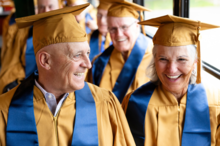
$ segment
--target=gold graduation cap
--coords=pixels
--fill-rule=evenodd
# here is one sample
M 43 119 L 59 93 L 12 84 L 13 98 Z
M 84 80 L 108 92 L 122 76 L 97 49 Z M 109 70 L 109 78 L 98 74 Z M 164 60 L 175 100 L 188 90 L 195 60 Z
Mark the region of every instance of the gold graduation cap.
M 166 46 L 178 46 L 193 45 L 191 44 L 197 45 L 197 53 L 198 57 L 197 68 L 197 83 L 201 83 L 201 61 L 200 46 L 200 42 L 199 38 L 200 34 L 199 30 L 204 30 L 209 29 L 216 28 L 220 27 L 215 25 L 200 22 L 200 21 L 191 20 L 187 18 L 185 18 L 169 15 L 164 15 L 166 16 L 159 17 L 144 21 L 138 23 L 142 25 L 147 25 L 157 27 L 159 27 L 153 39 L 154 44 L 156 44 Z
M 139 16 L 138 12 L 136 11 L 150 11 L 150 10 L 144 7 L 134 3 L 123 0 L 106 0 L 106 2 L 111 2 L 112 4 L 108 11 L 108 16 L 119 17 L 133 17 L 137 19 Z
M 46 46 L 52 44 L 60 43 L 65 42 L 80 42 L 87 41 L 87 37 L 86 33 L 83 28 L 79 25 L 74 16 L 79 14 L 86 8 L 90 5 L 88 2 L 87 4 L 79 5 L 72 7 L 66 7 L 62 9 L 55 10 L 48 12 L 39 14 L 15 19 L 18 27 L 22 28 L 34 25 L 33 26 L 33 43 L 35 55 L 37 51 Z
M 107 0 L 100 0 L 99 5 L 97 8 L 98 9 L 108 10 L 110 8 L 111 4 L 112 3 L 105 1 Z
M 120 17 L 132 17 L 136 19 L 138 19 L 139 15 L 137 11 L 140 11 L 140 20 L 143 21 L 143 11 L 150 11 L 150 10 L 144 7 L 134 3 L 123 0 L 105 0 L 111 2 L 112 4 L 113 5 L 109 8 L 107 16 Z M 142 27 L 142 31 L 145 35 L 144 27 Z

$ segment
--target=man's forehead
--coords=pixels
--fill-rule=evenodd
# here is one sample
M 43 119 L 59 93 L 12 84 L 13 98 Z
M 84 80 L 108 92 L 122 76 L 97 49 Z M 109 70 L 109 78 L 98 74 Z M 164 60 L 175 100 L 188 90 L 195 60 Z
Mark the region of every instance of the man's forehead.
M 116 17 L 108 16 L 108 23 L 112 25 L 127 25 L 131 23 L 136 20 L 135 18 L 131 17 Z
M 67 52 L 65 51 L 72 52 L 86 51 L 90 50 L 90 48 L 87 42 L 87 41 L 85 42 L 65 42 L 53 44 L 51 44 L 42 48 L 42 50 L 43 50 L 47 51 L 45 50 L 64 52 L 62 51 Z
M 90 48 L 87 41 L 83 42 L 74 42 L 62 43 L 60 44 L 64 46 L 62 47 L 66 47 L 70 50 L 69 51 L 73 52 L 84 51 L 89 51 L 90 49 Z
M 38 5 L 54 5 L 58 4 L 58 0 L 38 0 Z

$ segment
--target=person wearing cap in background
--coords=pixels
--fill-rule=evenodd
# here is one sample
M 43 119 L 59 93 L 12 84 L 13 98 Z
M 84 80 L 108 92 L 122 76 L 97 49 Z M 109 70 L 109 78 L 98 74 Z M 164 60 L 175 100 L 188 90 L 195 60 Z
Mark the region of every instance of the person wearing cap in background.
M 33 31 L 32 27 L 28 27 L 20 29 L 17 28 L 17 24 L 13 24 L 12 27 L 17 29 L 16 35 L 11 33 L 12 38 L 14 36 L 14 42 L 7 42 L 8 47 L 5 54 L 4 55 L 4 62 L 2 62 L 2 66 L 3 66 L 0 73 L 0 94 L 4 93 L 15 87 L 17 85 L 25 78 L 26 78 L 31 74 L 37 69 L 33 47 L 32 39 L 33 39 L 32 35 L 32 31 Z M 39 0 L 35 1 L 35 5 L 39 4 L 38 5 L 38 13 L 42 13 L 61 8 L 58 0 Z
M 2 7 L 10 7 L 12 8 L 10 14 L 3 20 L 2 29 L 2 40 L 1 57 L 1 69 L 5 69 L 3 68 L 7 67 L 7 63 L 5 63 L 5 57 L 7 53 L 6 52 L 12 48 L 12 45 L 15 38 L 16 34 L 18 30 L 18 29 L 15 23 L 15 13 L 14 2 L 10 0 L 6 1 L 0 1 Z
M 78 21 L 82 28 L 84 28 L 87 34 L 91 33 L 91 31 L 93 31 L 97 29 L 97 25 L 95 20 L 94 19 L 90 14 L 89 12 L 88 14 L 88 8 L 80 14 L 76 16 L 75 16 L 77 21 Z M 72 6 L 84 4 L 87 2 L 84 0 L 67 0 L 67 6 Z M 92 5 L 89 6 L 92 7 Z
M 88 35 L 88 41 L 90 45 L 90 57 L 89 55 L 90 61 L 92 61 L 94 57 L 101 53 L 112 44 L 111 40 L 110 35 L 108 32 L 107 19 L 107 14 L 108 10 L 111 5 L 111 3 L 107 2 L 104 1 L 106 0 L 100 0 L 99 6 L 97 8 L 97 21 L 98 29 L 94 31 Z
M 18 28 L 15 22 L 15 13 L 14 2 L 10 0 L 3 0 L 5 1 L 1 1 L 2 8 L 3 7 L 12 7 L 10 14 L 3 20 L 3 25 L 2 29 L 3 33 L 2 38 L 1 58 L 1 69 L 3 70 L 8 67 L 9 61 L 11 60 L 5 59 L 5 56 L 14 56 L 11 54 L 14 54 L 13 45 L 16 37 L 17 31 L 18 33 Z M 34 0 L 35 10 L 35 14 L 39 13 L 38 12 L 37 5 L 37 0 Z
M 86 33 L 76 21 L 75 16 L 82 12 L 90 4 L 87 4 L 69 7 L 36 15 L 16 19 L 17 26 L 21 28 L 33 25 L 33 42 L 38 70 L 26 79 L 18 86 L 6 93 L 0 96 L 0 144 L 3 146 L 8 145 L 12 146 L 17 145 L 21 146 L 25 145 L 56 146 L 78 145 L 123 146 L 134 146 L 135 144 L 123 111 L 119 102 L 112 92 L 98 87 L 92 84 L 84 82 L 84 73 L 87 68 L 91 68 L 91 64 L 89 58 L 90 49 L 87 41 L 87 37 Z
M 199 37 L 200 33 L 200 30 L 203 30 L 220 27 L 213 25 L 204 23 L 185 18 L 169 15 L 164 15 L 166 16 L 159 17 L 141 22 L 138 24 L 159 27 L 153 39 L 154 44 L 153 53 L 153 58 L 147 69 L 147 75 L 150 77 L 151 81 L 130 93 L 125 97 L 122 103 L 128 122 L 137 146 L 153 146 L 157 145 L 162 146 L 219 146 L 220 144 L 220 101 L 220 92 L 219 87 L 215 88 L 205 83 L 206 82 L 201 83 L 201 66 L 200 43 Z
M 152 56 L 151 50 L 153 45 L 151 39 L 143 35 L 140 31 L 139 25 L 137 24 L 139 15 L 137 11 L 150 11 L 147 9 L 137 4 L 125 1 L 114 1 L 108 11 L 107 18 L 108 28 L 113 45 L 109 47 L 99 56 L 94 60 L 92 69 L 89 70 L 87 80 L 91 82 L 100 87 L 113 91 L 113 92 L 121 103 L 126 93 L 127 93 L 137 88 L 150 80 L 142 73 L 145 72 L 145 66 L 149 63 Z

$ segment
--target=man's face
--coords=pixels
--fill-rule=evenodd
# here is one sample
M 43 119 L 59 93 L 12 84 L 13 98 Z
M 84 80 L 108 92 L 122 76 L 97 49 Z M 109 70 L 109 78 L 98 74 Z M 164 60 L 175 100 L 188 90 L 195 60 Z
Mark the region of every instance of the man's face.
M 97 16 L 97 21 L 98 29 L 100 33 L 105 34 L 108 32 L 107 19 L 107 12 L 109 11 L 102 9 L 98 9 Z
M 41 13 L 47 12 L 53 10 L 59 9 L 59 5 L 58 0 L 38 0 L 38 14 Z
M 118 51 L 122 52 L 126 52 L 130 50 L 134 45 L 136 41 L 137 37 L 139 33 L 139 28 L 137 22 L 137 20 L 131 17 L 108 17 L 107 20 L 108 24 L 108 28 L 113 44 L 113 45 Z
M 55 44 L 53 45 L 57 45 L 53 53 L 51 53 L 51 68 L 50 72 L 51 76 L 54 80 L 52 84 L 56 87 L 58 91 L 66 93 L 67 92 L 72 92 L 76 90 L 82 89 L 84 86 L 85 71 L 90 68 L 91 68 L 91 63 L 89 59 L 90 48 L 87 42 L 88 41 L 84 42 L 80 42 L 64 43 Z

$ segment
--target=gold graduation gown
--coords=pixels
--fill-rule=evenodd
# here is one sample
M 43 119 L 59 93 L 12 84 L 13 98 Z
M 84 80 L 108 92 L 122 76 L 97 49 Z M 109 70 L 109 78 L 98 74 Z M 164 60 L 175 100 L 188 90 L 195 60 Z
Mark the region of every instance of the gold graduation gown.
M 103 74 L 101 79 L 99 87 L 101 87 L 109 90 L 112 91 L 116 82 L 117 79 L 125 63 L 125 62 L 121 53 L 116 49 L 114 49 L 110 57 L 109 61 L 106 66 Z M 152 42 L 153 41 L 148 38 L 149 42 L 149 44 L 144 56 L 138 68 L 134 79 L 133 82 L 127 92 L 128 93 L 136 89 L 150 80 L 148 79 L 150 78 L 146 77 L 145 71 L 146 72 L 147 65 L 150 63 L 152 55 L 152 50 L 153 46 Z M 86 81 L 93 83 L 92 82 L 92 75 L 91 68 L 88 72 L 86 79 Z M 128 54 L 132 53 L 131 52 L 131 50 L 130 50 Z M 94 61 L 97 57 L 93 59 L 93 63 Z
M 73 130 L 75 114 L 76 110 L 75 103 L 75 97 L 74 93 L 70 93 L 64 102 L 58 113 L 55 118 L 48 107 L 43 94 L 35 85 L 34 87 L 34 110 L 36 125 L 37 125 L 38 141 L 40 146 L 64 146 L 71 145 L 72 139 Z M 100 88 L 91 84 L 88 84 L 95 101 L 96 106 L 99 143 L 100 146 L 134 146 L 135 144 L 132 136 L 125 116 L 120 104 L 114 95 L 109 91 Z M 6 134 L 5 134 L 7 122 L 9 106 L 14 93 L 18 87 L 16 87 L 5 94 L 0 96 L 0 146 L 6 146 Z
M 185 116 L 187 95 L 185 94 L 182 98 L 179 105 L 175 97 L 169 92 L 164 89 L 159 85 L 154 91 L 152 96 L 149 102 L 145 118 L 145 146 L 181 146 L 183 128 Z M 211 146 L 220 146 L 220 128 L 218 127 L 220 124 L 220 90 L 209 86 L 209 87 L 204 85 L 206 90 L 206 92 L 208 99 L 210 117 L 211 131 Z M 122 103 L 123 108 L 126 114 L 128 102 L 132 93 L 129 93 L 124 99 Z
M 2 40 L 1 57 L 1 68 L 4 68 L 6 64 L 7 67 L 7 61 L 4 60 L 6 59 L 4 59 L 6 55 L 5 55 L 8 49 L 9 51 L 12 47 L 16 34 L 18 30 L 18 28 L 16 24 L 15 23 L 11 25 L 9 23 L 12 16 L 14 15 L 15 11 L 16 10 L 12 9 L 11 13 L 4 19 L 2 29 L 3 33 L 2 36 Z
M 28 36 L 29 31 L 29 27 L 25 27 L 27 28 L 19 29 L 16 35 L 13 43 L 11 42 L 12 43 L 10 48 L 7 48 L 5 55 L 3 64 L 1 65 L 5 66 L 1 69 L 0 76 L 0 94 L 2 94 L 4 87 L 10 83 L 16 80 L 21 80 L 25 78 L 25 72 L 24 68 L 25 64 L 25 59 L 24 55 L 26 50 L 26 43 Z

